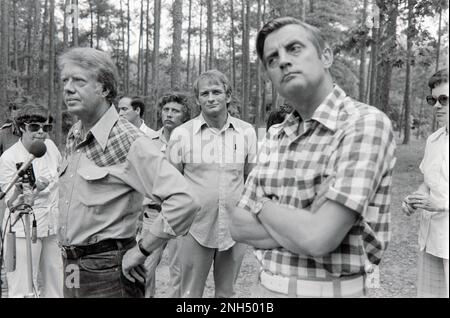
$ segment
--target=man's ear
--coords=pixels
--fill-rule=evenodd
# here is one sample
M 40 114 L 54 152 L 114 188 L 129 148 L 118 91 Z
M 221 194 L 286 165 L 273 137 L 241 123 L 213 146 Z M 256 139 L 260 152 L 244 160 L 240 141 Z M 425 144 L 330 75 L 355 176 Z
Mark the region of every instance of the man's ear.
M 139 116 L 141 111 L 140 107 L 136 107 L 137 108 L 133 110 L 136 112 Z
M 324 67 L 324 68 L 328 69 L 332 66 L 334 58 L 333 57 L 333 52 L 331 48 L 327 46 L 328 47 L 325 47 L 322 53 L 321 59 L 323 63 Z

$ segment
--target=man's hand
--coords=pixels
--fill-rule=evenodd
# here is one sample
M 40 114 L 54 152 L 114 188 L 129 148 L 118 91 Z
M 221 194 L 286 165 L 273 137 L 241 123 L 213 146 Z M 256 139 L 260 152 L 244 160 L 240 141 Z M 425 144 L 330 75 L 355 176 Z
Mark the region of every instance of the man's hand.
M 37 179 L 35 184 L 36 186 L 36 191 L 39 192 L 40 192 L 46 189 L 48 186 L 50 182 L 49 180 L 42 176 Z
M 142 284 L 144 284 L 146 275 L 145 270 L 142 264 L 145 262 L 146 258 L 140 251 L 137 245 L 136 245 L 125 253 L 122 262 L 122 271 L 125 277 L 130 281 L 135 282 L 136 280 Z

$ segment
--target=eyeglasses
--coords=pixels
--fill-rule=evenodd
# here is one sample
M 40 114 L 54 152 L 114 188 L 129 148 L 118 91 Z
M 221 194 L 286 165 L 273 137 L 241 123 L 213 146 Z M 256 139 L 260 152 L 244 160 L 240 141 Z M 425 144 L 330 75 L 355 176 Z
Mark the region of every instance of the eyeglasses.
M 426 98 L 427 102 L 430 106 L 434 106 L 438 100 L 442 106 L 448 106 L 449 97 L 446 95 L 439 95 L 437 98 L 431 95 L 428 95 Z
M 26 127 L 28 127 L 28 131 L 33 132 L 38 132 L 41 128 L 43 132 L 50 132 L 52 129 L 52 124 L 48 124 L 32 123 L 25 123 Z

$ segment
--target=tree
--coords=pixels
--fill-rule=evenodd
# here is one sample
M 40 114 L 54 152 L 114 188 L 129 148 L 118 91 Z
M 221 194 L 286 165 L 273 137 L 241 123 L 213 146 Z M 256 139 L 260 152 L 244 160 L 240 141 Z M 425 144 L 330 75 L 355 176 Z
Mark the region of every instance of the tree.
M 407 48 L 406 77 L 405 81 L 404 104 L 404 135 L 403 144 L 409 144 L 411 131 L 411 122 L 410 118 L 411 112 L 410 97 L 411 75 L 411 66 L 413 55 L 413 40 L 415 36 L 416 30 L 414 26 L 414 8 L 416 4 L 416 0 L 407 0 L 408 10 L 408 17 L 407 40 Z
M 1 38 L 0 67 L 0 83 L 1 87 L 0 92 L 0 107 L 6 107 L 8 98 L 7 92 L 8 82 L 7 83 L 9 73 L 8 68 L 8 46 L 9 40 L 8 33 L 8 24 L 9 0 L 2 0 L 0 6 L 1 4 Z
M 208 51 L 209 60 L 208 61 L 208 68 L 210 69 L 214 68 L 214 42 L 213 21 L 213 1 L 209 0 L 207 2 L 207 37 L 209 46 Z
M 179 90 L 181 87 L 181 47 L 183 12 L 182 13 L 183 5 L 183 0 L 174 0 L 172 13 L 173 19 L 173 38 L 171 66 L 171 90 Z
M 191 43 L 192 23 L 192 0 L 189 0 L 189 4 L 188 23 L 188 31 L 187 29 L 188 37 L 187 60 L 187 65 L 186 72 L 187 70 L 186 79 L 186 88 L 190 89 L 191 83 Z
M 393 0 L 388 3 L 388 20 L 386 30 L 386 38 L 384 42 L 384 49 L 381 55 L 381 59 L 379 75 L 379 88 L 378 93 L 379 101 L 375 104 L 385 113 L 388 111 L 391 86 L 392 69 L 395 62 L 397 54 L 395 54 L 397 43 L 397 30 L 398 4 L 399 6 L 398 0 Z
M 159 72 L 159 61 L 160 39 L 160 35 L 161 13 L 161 0 L 154 0 L 154 33 L 153 44 L 152 67 L 152 88 L 153 92 L 152 95 L 154 103 L 152 115 L 151 119 L 152 127 L 156 127 L 157 123 L 157 118 L 156 113 L 157 115 L 156 101 L 158 100 L 159 88 L 158 90 Z
M 360 57 L 359 80 L 359 99 L 361 102 L 365 102 L 365 92 L 366 70 L 366 53 L 367 31 L 366 27 L 367 19 L 367 12 L 368 0 L 364 0 L 362 12 L 362 23 L 361 30 L 362 34 L 360 42 Z

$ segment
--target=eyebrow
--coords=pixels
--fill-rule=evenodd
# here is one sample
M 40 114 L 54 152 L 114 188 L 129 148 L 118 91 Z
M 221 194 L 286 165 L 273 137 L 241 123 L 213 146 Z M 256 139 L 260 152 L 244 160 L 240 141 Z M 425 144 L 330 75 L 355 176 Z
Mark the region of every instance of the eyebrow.
M 304 42 L 305 41 L 303 41 L 296 39 L 290 39 L 284 44 L 283 42 L 282 47 L 287 48 L 295 44 L 299 44 L 304 47 L 306 46 Z M 278 47 L 273 49 L 269 48 L 267 51 L 270 53 L 268 55 L 264 55 L 264 59 L 267 59 L 274 56 L 278 55 Z

